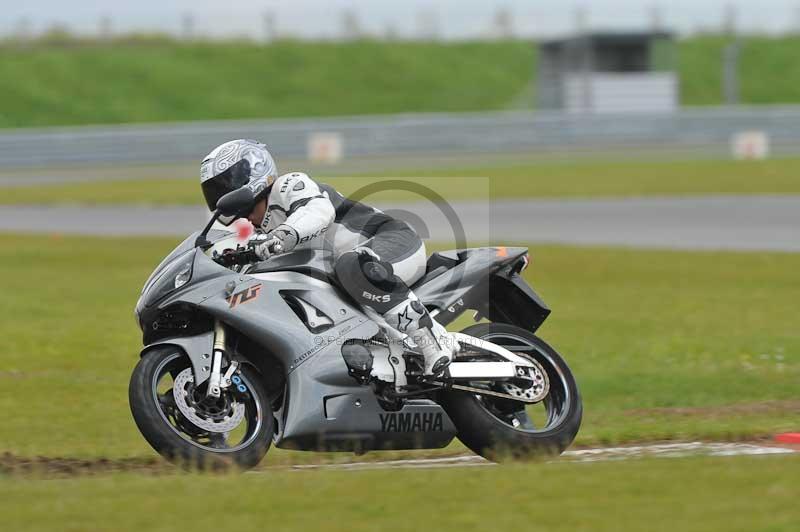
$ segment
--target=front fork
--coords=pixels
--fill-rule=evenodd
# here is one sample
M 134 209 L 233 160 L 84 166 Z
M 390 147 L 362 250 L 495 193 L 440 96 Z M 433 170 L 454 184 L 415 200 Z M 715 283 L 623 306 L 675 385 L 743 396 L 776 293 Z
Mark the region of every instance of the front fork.
M 214 339 L 212 355 L 211 372 L 207 389 L 207 397 L 220 397 L 222 389 L 226 389 L 231 385 L 233 375 L 238 367 L 238 362 L 232 360 L 228 366 L 224 376 L 221 369 L 226 347 L 226 331 L 224 326 L 221 321 L 215 319 L 214 330 Z

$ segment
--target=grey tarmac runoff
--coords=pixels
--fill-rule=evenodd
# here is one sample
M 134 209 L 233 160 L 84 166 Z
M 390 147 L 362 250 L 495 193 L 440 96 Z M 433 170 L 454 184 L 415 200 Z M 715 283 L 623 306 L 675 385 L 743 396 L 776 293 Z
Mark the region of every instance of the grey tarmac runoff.
M 685 198 L 636 198 L 626 199 L 454 201 L 444 205 L 424 201 L 374 205 L 379 208 L 409 222 L 426 240 L 440 244 L 473 246 L 488 243 L 552 243 L 595 246 L 617 246 L 660 249 L 766 251 L 800 252 L 800 196 L 709 196 Z M 202 227 L 209 214 L 202 206 L 92 206 L 66 205 L 50 206 L 0 206 L 0 232 L 49 233 L 106 236 L 184 236 Z

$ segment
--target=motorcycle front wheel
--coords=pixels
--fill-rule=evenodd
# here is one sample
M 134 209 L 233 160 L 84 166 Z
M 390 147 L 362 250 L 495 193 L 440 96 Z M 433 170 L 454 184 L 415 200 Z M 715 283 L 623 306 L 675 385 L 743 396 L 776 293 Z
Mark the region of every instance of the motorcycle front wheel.
M 562 357 L 550 346 L 531 332 L 513 325 L 496 323 L 484 323 L 468 327 L 462 333 L 502 346 L 518 355 L 536 361 L 546 371 L 549 382 L 549 391 L 542 401 L 533 405 L 503 398 L 455 390 L 443 392 L 440 402 L 456 426 L 459 439 L 474 452 L 492 461 L 502 461 L 506 459 L 525 459 L 560 454 L 572 443 L 580 427 L 582 416 L 582 404 L 577 385 L 571 371 Z M 497 383 L 476 382 L 468 384 L 473 387 L 503 392 Z
M 274 429 L 274 419 L 264 386 L 255 371 L 244 365 L 238 370 L 239 385 L 223 390 L 220 398 L 206 398 L 206 383 L 195 386 L 190 359 L 180 349 L 167 346 L 153 350 L 144 355 L 133 371 L 129 388 L 130 408 L 137 426 L 144 437 L 157 452 L 172 462 L 190 469 L 216 469 L 230 467 L 248 469 L 258 464 L 269 449 Z

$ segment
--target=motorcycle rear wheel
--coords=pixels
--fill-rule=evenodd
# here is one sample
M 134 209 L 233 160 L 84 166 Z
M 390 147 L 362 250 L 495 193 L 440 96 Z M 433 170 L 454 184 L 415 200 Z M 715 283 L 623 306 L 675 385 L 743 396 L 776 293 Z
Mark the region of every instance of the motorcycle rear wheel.
M 256 372 L 245 365 L 240 367 L 239 374 L 247 391 L 245 395 L 233 396 L 231 389 L 224 390 L 220 403 L 224 408 L 215 407 L 216 420 L 224 423 L 225 408 L 240 402 L 244 412 L 240 426 L 228 433 L 216 432 L 199 427 L 186 417 L 176 405 L 173 389 L 163 389 L 182 381 L 191 391 L 193 383 L 177 377 L 191 368 L 189 358 L 179 348 L 168 346 L 151 350 L 139 361 L 132 374 L 129 389 L 129 403 L 136 425 L 149 444 L 160 454 L 172 462 L 189 469 L 220 469 L 231 468 L 248 469 L 258 465 L 269 449 L 274 429 L 274 420 L 267 394 Z M 195 396 L 200 399 L 205 395 L 199 387 Z M 191 406 L 200 411 L 202 406 L 196 403 Z
M 471 326 L 461 332 L 500 345 L 523 357 L 531 358 L 540 364 L 547 373 L 550 385 L 549 393 L 538 405 L 528 406 L 518 401 L 454 390 L 442 393 L 440 402 L 458 429 L 458 438 L 475 453 L 493 461 L 503 461 L 509 459 L 528 459 L 560 454 L 572 443 L 580 427 L 582 416 L 582 404 L 577 385 L 571 371 L 562 357 L 550 346 L 531 332 L 513 325 L 497 323 L 484 323 Z M 470 383 L 471 387 L 486 387 L 487 383 Z

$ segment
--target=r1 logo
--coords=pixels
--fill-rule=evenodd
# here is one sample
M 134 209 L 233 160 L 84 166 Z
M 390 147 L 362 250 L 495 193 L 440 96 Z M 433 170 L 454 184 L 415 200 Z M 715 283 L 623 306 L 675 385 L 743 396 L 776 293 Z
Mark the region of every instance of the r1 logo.
M 233 309 L 237 306 L 256 299 L 258 296 L 262 287 L 262 284 L 258 284 L 233 294 L 226 299 L 229 303 L 229 308 Z

